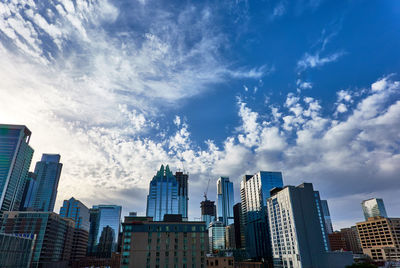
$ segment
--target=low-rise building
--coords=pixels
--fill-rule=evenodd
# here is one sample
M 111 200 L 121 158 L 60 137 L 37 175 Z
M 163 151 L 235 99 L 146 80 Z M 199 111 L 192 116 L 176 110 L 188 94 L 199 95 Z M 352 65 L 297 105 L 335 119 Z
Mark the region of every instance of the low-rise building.
M 35 240 L 35 236 L 30 234 L 26 235 L 8 234 L 0 233 L 0 267 L 5 268 L 26 268 L 30 266 L 32 254 L 32 249 L 34 245 Z
M 234 268 L 235 261 L 233 256 L 217 256 L 210 254 L 206 257 L 207 267 L 222 268 Z

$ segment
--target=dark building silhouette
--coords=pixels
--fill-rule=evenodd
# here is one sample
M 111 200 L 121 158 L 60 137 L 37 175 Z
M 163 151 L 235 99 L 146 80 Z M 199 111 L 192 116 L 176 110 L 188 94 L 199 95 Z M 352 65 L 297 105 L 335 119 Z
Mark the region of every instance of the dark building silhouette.
M 181 214 L 183 219 L 187 220 L 188 216 L 188 179 L 189 175 L 182 172 L 175 172 L 175 177 L 178 183 L 178 214 Z
M 207 229 L 209 228 L 209 224 L 215 220 L 216 212 L 216 207 L 214 203 L 216 202 L 208 200 L 207 200 L 200 202 L 201 206 L 201 220 L 204 221 Z
M 242 229 L 241 222 L 241 203 L 236 203 L 233 208 L 234 214 L 234 228 L 235 244 L 235 248 L 239 249 L 242 248 L 241 230 Z

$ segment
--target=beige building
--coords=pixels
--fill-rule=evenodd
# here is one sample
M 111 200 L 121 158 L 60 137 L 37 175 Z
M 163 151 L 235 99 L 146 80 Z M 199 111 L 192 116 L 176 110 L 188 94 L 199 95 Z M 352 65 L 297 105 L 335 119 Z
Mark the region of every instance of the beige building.
M 207 261 L 207 267 L 222 268 L 234 268 L 234 264 L 235 264 L 233 255 L 229 257 L 225 256 L 207 256 L 206 263 Z
M 400 218 L 393 218 L 375 217 L 371 217 L 366 221 L 360 222 L 356 224 L 360 240 L 363 253 L 369 255 L 373 260 L 378 262 L 387 261 L 400 261 Z
M 124 221 L 123 228 L 121 268 L 132 268 L 136 267 L 141 268 L 149 267 L 162 268 L 168 267 L 172 268 L 177 267 L 187 267 L 206 268 L 206 253 L 208 249 L 208 235 L 204 222 L 182 221 L 181 217 L 168 217 L 167 221 L 153 221 L 151 217 L 126 216 Z

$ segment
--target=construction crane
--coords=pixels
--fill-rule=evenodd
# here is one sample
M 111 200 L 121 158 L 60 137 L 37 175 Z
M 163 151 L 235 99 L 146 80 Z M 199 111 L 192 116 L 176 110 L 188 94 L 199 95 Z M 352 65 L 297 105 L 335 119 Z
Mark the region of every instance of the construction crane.
M 209 177 L 209 178 L 206 189 L 203 196 L 204 196 L 206 202 L 207 200 L 207 194 L 208 190 L 211 177 Z

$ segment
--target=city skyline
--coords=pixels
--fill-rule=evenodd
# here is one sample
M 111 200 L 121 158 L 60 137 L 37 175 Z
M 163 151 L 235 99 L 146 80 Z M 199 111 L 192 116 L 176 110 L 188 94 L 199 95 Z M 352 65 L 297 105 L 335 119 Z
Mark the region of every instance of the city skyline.
M 359 203 L 370 198 L 384 198 L 388 216 L 400 210 L 397 193 L 400 186 L 398 176 L 400 169 L 398 142 L 400 106 L 400 56 L 397 49 L 400 45 L 397 21 L 400 5 L 397 1 L 363 1 L 348 3 L 334 3 L 326 1 L 292 2 L 284 1 L 252 3 L 248 1 L 223 1 L 216 3 L 177 2 L 173 5 L 143 0 L 133 4 L 127 1 L 98 1 L 82 6 L 68 0 L 58 4 L 27 2 L 23 4 L 1 3 L 0 53 L 3 63 L 0 72 L 0 123 L 25 125 L 32 133 L 29 145 L 35 150 L 31 163 L 39 161 L 42 153 L 61 154 L 64 164 L 54 211 L 58 212 L 63 200 L 75 197 L 88 206 L 105 203 L 122 205 L 124 215 L 133 210 L 144 216 L 149 183 L 160 164 L 169 164 L 172 170 L 185 170 L 189 172 L 189 220 L 200 217 L 200 205 L 207 182 L 211 178 L 208 197 L 215 202 L 217 177 L 227 176 L 234 184 L 235 203 L 240 201 L 239 187 L 242 176 L 263 170 L 284 172 L 285 185 L 297 185 L 303 182 L 312 182 L 321 194 L 321 199 L 328 200 L 331 219 L 335 230 L 350 226 L 364 218 Z

